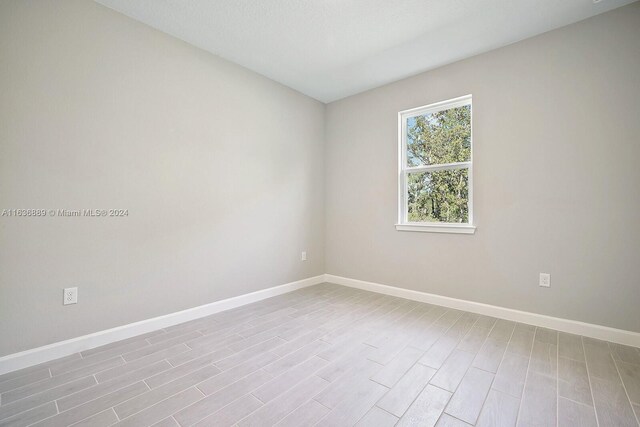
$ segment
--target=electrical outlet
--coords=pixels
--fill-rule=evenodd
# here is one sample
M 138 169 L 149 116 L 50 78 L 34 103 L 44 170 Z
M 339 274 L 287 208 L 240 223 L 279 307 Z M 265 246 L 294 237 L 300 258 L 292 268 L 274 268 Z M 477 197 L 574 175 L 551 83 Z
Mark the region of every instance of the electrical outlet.
M 302 252 L 301 253 L 301 261 L 306 261 L 307 259 L 307 253 L 308 252 L 304 251 Z
M 546 273 L 540 273 L 539 278 L 539 286 L 544 287 L 550 287 L 550 274 Z
M 75 304 L 77 303 L 78 294 L 78 290 L 77 286 L 72 288 L 64 288 L 63 295 L 63 303 L 64 305 Z

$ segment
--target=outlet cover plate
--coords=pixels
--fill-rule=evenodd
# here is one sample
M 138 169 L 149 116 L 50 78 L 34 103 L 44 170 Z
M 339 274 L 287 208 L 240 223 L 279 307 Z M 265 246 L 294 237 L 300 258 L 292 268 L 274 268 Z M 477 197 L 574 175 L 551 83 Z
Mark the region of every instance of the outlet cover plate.
M 550 274 L 546 273 L 540 273 L 539 278 L 539 286 L 544 287 L 550 287 Z
M 63 293 L 63 303 L 64 305 L 75 304 L 77 303 L 78 293 L 78 289 L 77 287 L 74 287 L 70 288 L 64 288 Z

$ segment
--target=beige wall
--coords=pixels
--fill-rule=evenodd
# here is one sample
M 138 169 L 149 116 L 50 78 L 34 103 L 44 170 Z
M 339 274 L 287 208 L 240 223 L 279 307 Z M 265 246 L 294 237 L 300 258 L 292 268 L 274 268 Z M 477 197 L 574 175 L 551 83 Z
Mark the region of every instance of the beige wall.
M 640 332 L 640 149 L 640 2 L 603 15 L 454 64 L 327 105 L 326 128 L 326 253 L 327 273 Z M 474 212 L 477 228 L 475 236 L 396 231 L 397 177 L 397 111 L 473 93 L 474 123 Z M 551 289 L 538 288 L 538 272 L 551 272 Z
M 640 2 L 529 40 L 327 105 L 322 104 L 242 68 L 222 60 L 89 1 L 13 1 L 0 2 L 0 208 L 128 208 L 127 218 L 0 218 L 0 356 L 323 273 L 329 273 L 640 332 L 640 264 L 637 260 L 640 249 L 640 167 Z M 397 193 L 397 111 L 466 94 L 474 95 L 475 216 L 478 229 L 474 236 L 395 232 Z M 62 287 L 79 286 L 79 305 L 61 306 Z M 551 289 L 536 286 L 540 271 L 552 273 Z M 307 249 L 310 260 L 300 263 L 300 251 Z
M 323 167 L 324 105 L 263 77 L 197 49 L 89 1 L 38 1 L 18 0 L 0 2 L 0 208 L 127 208 L 128 218 L 0 218 L 0 356 L 323 273 L 324 269 Z M 62 287 L 79 286 L 79 305 L 62 306 Z M 309 261 L 300 262 L 300 251 L 307 249 Z

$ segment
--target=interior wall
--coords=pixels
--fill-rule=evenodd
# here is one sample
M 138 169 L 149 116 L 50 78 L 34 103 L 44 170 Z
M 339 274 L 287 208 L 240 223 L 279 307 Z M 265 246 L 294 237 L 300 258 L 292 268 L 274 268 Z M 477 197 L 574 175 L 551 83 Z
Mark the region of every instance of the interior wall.
M 326 106 L 290 89 L 91 2 L 82 0 L 0 1 L 0 209 L 128 209 L 127 217 L 0 217 L 0 356 L 324 273 L 328 273 L 640 332 L 639 304 L 640 202 L 640 170 L 635 164 L 640 151 L 640 2 L 491 52 L 330 104 Z M 466 94 L 474 95 L 474 182 L 476 235 L 396 232 L 397 174 L 397 111 Z M 62 306 L 62 287 L 79 286 L 79 305 Z M 549 290 L 537 286 L 539 271 L 553 274 Z M 307 250 L 309 261 L 300 262 L 300 251 Z
M 640 332 L 640 220 L 640 169 L 637 165 L 640 151 L 640 3 L 636 3 L 524 41 L 329 104 L 326 113 L 326 273 Z M 396 231 L 398 154 L 397 112 L 468 94 L 473 94 L 474 215 L 477 230 L 474 236 Z M 551 288 L 538 287 L 538 273 L 551 273 Z
M 128 217 L 0 217 L 0 356 L 324 273 L 323 145 L 324 135 L 324 104 L 173 38 L 88 0 L 18 0 L 0 2 L 0 209 L 128 209 Z M 62 306 L 62 288 L 78 286 L 79 304 Z M 299 260 L 303 249 L 309 254 L 306 263 Z

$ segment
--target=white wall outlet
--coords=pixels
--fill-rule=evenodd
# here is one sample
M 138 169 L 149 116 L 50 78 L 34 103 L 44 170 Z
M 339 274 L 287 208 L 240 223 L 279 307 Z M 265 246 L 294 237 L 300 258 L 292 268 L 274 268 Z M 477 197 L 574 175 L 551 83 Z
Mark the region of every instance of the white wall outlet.
M 77 303 L 78 294 L 78 290 L 77 286 L 72 288 L 64 288 L 63 295 L 63 303 L 64 305 L 75 304 Z
M 550 274 L 546 273 L 540 273 L 539 278 L 539 286 L 544 287 L 550 287 Z
M 306 251 L 302 251 L 301 254 L 301 261 L 306 261 L 307 259 L 307 253 Z

